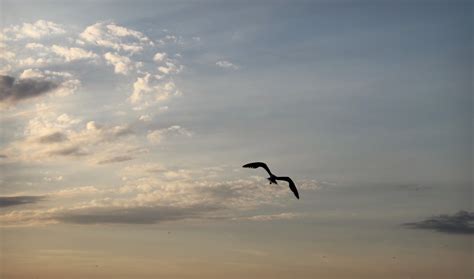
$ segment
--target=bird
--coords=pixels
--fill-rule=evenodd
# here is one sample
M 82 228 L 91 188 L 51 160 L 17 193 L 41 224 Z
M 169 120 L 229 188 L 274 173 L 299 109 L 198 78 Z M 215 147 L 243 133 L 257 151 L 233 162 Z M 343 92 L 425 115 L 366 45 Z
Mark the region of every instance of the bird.
M 253 162 L 243 165 L 243 168 L 253 168 L 255 169 L 261 167 L 265 169 L 268 173 L 271 176 L 266 179 L 268 179 L 270 183 L 268 184 L 278 184 L 277 180 L 285 181 L 289 183 L 289 187 L 294 194 L 297 199 L 299 199 L 299 194 L 295 184 L 290 177 L 281 177 L 273 175 L 266 163 L 260 162 Z

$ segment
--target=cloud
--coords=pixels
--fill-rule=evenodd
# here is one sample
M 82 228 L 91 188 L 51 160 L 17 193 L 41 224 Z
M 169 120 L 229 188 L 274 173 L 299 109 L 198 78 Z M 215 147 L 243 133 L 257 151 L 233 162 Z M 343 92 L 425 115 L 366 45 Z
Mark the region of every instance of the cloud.
M 147 137 L 150 143 L 157 144 L 161 142 L 163 138 L 170 136 L 182 135 L 188 137 L 192 136 L 191 132 L 190 132 L 186 129 L 178 125 L 174 125 L 167 128 L 154 130 L 148 132 Z
M 285 220 L 302 217 L 302 214 L 285 212 L 276 214 L 248 216 L 245 212 L 263 207 L 267 205 L 277 205 L 281 208 L 285 203 L 293 198 L 287 187 L 270 188 L 266 187 L 260 187 L 264 179 L 260 177 L 251 177 L 247 179 L 223 179 L 222 174 L 230 173 L 228 168 L 216 167 L 197 169 L 185 169 L 169 168 L 156 164 L 149 163 L 129 166 L 123 168 L 122 175 L 123 186 L 118 186 L 97 188 L 93 186 L 76 187 L 45 194 L 57 201 L 64 198 L 69 200 L 62 207 L 40 208 L 33 210 L 21 210 L 0 215 L 0 222 L 12 226 L 17 226 L 27 224 L 45 224 L 62 222 L 80 224 L 109 224 L 113 223 L 130 224 L 152 224 L 167 221 L 178 221 L 190 219 L 198 220 L 202 219 L 248 221 L 264 221 Z
M 236 70 L 240 68 L 239 67 L 231 62 L 226 60 L 220 60 L 216 62 L 216 65 L 219 67 L 223 68 Z
M 71 47 L 71 48 L 55 45 L 53 45 L 51 49 L 56 54 L 64 58 L 68 62 L 78 60 L 91 59 L 98 58 L 97 54 L 93 53 L 92 51 L 88 51 L 84 49 L 75 47 Z
M 99 165 L 103 164 L 108 164 L 112 163 L 121 162 L 132 160 L 134 159 L 133 157 L 125 155 L 121 156 L 116 156 L 102 160 L 98 161 L 97 165 L 98 163 Z
M 63 189 L 51 194 L 50 196 L 63 197 L 75 197 L 83 195 L 94 195 L 100 193 L 100 190 L 93 186 L 83 186 L 81 187 L 77 187 L 65 189 Z
M 54 82 L 46 80 L 28 79 L 16 79 L 10 76 L 0 75 L 0 103 L 7 105 L 14 104 L 20 101 L 27 99 L 36 97 L 45 94 L 54 90 L 58 88 L 58 84 Z
M 474 234 L 474 212 L 460 211 L 452 215 L 441 215 L 433 217 L 427 219 L 422 221 L 409 223 L 405 223 L 404 226 L 411 228 L 418 229 L 432 230 L 445 233 L 454 234 Z
M 124 51 L 132 53 L 141 52 L 146 45 L 152 45 L 153 43 L 141 32 L 117 25 L 115 23 L 99 22 L 87 27 L 79 36 L 80 39 L 87 43 L 107 48 L 113 49 L 117 51 Z
M 121 56 L 115 53 L 107 52 L 104 56 L 104 57 L 109 65 L 110 64 L 114 66 L 114 72 L 120 74 L 127 75 L 129 72 L 133 67 L 132 61 L 127 57 L 123 56 Z
M 133 85 L 133 94 L 129 97 L 129 101 L 134 105 L 136 105 L 136 109 L 142 109 L 166 100 L 173 96 L 180 96 L 181 92 L 177 89 L 175 83 L 172 81 L 164 82 L 147 72 L 143 77 L 138 77 L 136 81 Z
M 55 157 L 59 157 L 75 159 L 79 157 L 87 157 L 93 162 L 101 161 L 105 158 L 117 157 L 122 159 L 131 152 L 137 153 L 138 147 L 134 142 L 133 132 L 130 126 L 126 125 L 101 125 L 93 121 L 89 121 L 85 125 L 77 119 L 73 118 L 66 114 L 58 115 L 52 112 L 41 114 L 30 120 L 24 131 L 25 137 L 19 140 L 11 142 L 3 151 L 12 161 L 41 161 L 50 160 Z
M 52 143 L 62 142 L 66 140 L 67 140 L 67 136 L 64 134 L 60 132 L 53 132 L 53 133 L 39 137 L 38 140 L 39 143 L 47 144 Z
M 153 60 L 156 62 L 160 62 L 164 60 L 166 56 L 166 53 L 158 52 L 154 55 Z
M 82 209 L 72 210 L 62 213 L 54 218 L 59 221 L 67 223 L 84 224 L 153 224 L 168 221 L 174 221 L 188 219 L 204 218 L 206 214 L 221 209 L 221 207 L 201 205 L 195 205 L 193 206 L 184 207 L 156 206 L 146 207 L 142 206 L 136 207 L 97 207 Z
M 50 21 L 43 20 L 39 20 L 33 23 L 24 23 L 21 25 L 16 25 L 8 27 L 3 29 L 3 34 L 4 32 L 6 40 L 16 40 L 26 38 L 39 39 L 43 37 L 62 34 L 66 32 L 61 25 L 55 23 Z
M 36 69 L 26 69 L 21 73 L 20 78 L 21 79 L 30 79 L 39 78 L 43 78 L 45 77 L 44 74 L 40 71 Z
M 87 155 L 87 153 L 78 146 L 70 145 L 72 146 L 64 146 L 50 150 L 45 153 L 41 156 L 42 158 L 45 154 L 47 157 L 64 156 L 74 156 L 74 157 Z
M 19 205 L 36 203 L 44 199 L 44 196 L 0 196 L 0 207 L 7 207 Z
M 234 218 L 234 220 L 239 220 L 258 221 L 265 221 L 284 220 L 288 220 L 297 218 L 301 217 L 301 214 L 291 213 L 281 213 L 279 214 L 259 215 L 257 215 L 245 217 Z

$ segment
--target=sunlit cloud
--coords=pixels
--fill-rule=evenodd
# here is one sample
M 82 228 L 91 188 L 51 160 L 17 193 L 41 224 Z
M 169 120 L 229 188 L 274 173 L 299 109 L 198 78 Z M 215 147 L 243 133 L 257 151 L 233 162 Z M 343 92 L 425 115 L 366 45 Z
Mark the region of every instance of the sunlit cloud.
M 50 21 L 43 20 L 39 20 L 33 23 L 24 23 L 20 25 L 15 25 L 8 27 L 3 30 L 4 35 L 6 40 L 16 40 L 28 38 L 35 39 L 39 39 L 46 36 L 59 35 L 63 34 L 67 31 L 60 25 Z

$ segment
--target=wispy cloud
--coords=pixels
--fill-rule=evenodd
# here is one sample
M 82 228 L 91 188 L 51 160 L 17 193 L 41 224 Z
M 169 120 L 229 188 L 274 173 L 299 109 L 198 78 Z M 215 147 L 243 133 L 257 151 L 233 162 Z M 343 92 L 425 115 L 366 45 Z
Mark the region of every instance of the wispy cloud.
M 226 60 L 220 60 L 216 62 L 216 65 L 219 67 L 227 69 L 231 69 L 235 70 L 239 69 L 239 67 L 231 62 Z
M 250 216 L 234 218 L 234 220 L 239 220 L 258 221 L 267 221 L 284 220 L 288 220 L 302 217 L 304 215 L 295 213 L 288 212 L 284 212 L 284 213 L 275 214 L 259 215 Z
M 214 206 L 196 205 L 187 207 L 169 206 L 133 207 L 129 208 L 123 207 L 108 207 L 106 208 L 100 207 L 80 209 L 64 212 L 55 217 L 57 220 L 68 223 L 85 224 L 153 224 L 168 221 L 174 221 L 187 219 L 191 218 L 195 219 L 204 217 L 207 213 L 215 211 L 221 208 Z
M 129 161 L 129 160 L 133 160 L 133 157 L 125 155 L 121 156 L 116 156 L 112 157 L 102 160 L 98 161 L 98 163 L 99 165 L 104 164 L 109 164 L 113 163 Z

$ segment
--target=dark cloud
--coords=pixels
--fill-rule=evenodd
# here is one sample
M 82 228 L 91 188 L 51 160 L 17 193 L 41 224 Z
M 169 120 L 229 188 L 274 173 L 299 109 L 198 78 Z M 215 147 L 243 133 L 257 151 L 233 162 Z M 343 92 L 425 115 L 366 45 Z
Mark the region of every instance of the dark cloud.
M 6 207 L 20 205 L 27 204 L 36 203 L 44 199 L 44 196 L 3 196 L 1 197 L 0 198 L 0 207 Z
M 0 75 L 0 103 L 13 104 L 19 101 L 30 98 L 36 97 L 51 91 L 57 88 L 59 85 L 51 81 L 31 79 L 23 79 L 15 80 L 15 78 L 10 76 Z
M 129 156 L 116 156 L 98 162 L 98 164 L 108 164 L 112 163 L 121 162 L 132 160 L 134 159 L 133 157 Z
M 406 223 L 403 225 L 415 229 L 420 229 L 433 230 L 446 233 L 457 234 L 474 234 L 474 212 L 460 211 L 453 215 L 442 215 L 429 218 L 420 222 Z
M 182 207 L 157 206 L 149 207 L 112 207 L 104 208 L 100 207 L 75 210 L 66 212 L 54 219 L 67 223 L 84 224 L 153 224 L 168 221 L 173 221 L 194 218 L 202 218 L 208 213 L 220 209 L 218 206 L 197 205 L 196 206 Z
M 50 134 L 49 134 L 38 138 L 38 142 L 45 144 L 61 142 L 67 140 L 67 136 L 60 132 L 55 132 Z

